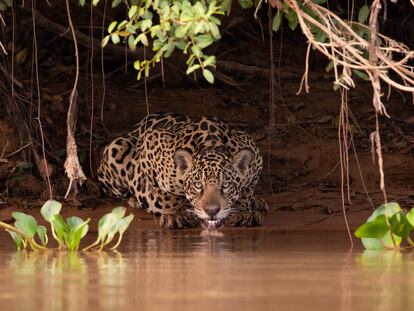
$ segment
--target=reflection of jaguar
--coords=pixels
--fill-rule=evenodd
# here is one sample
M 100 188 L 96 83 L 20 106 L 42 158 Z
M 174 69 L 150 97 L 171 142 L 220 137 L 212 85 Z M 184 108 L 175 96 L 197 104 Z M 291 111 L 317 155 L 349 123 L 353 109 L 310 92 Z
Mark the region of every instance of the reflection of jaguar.
M 231 129 L 223 122 L 214 117 L 204 117 L 199 120 L 193 120 L 188 117 L 171 113 L 149 115 L 140 122 L 135 130 L 122 137 L 116 139 L 106 147 L 99 168 L 99 180 L 105 192 L 118 197 L 130 198 L 129 204 L 137 205 L 148 211 L 160 216 L 160 225 L 172 228 L 181 228 L 187 226 L 193 226 L 199 223 L 208 228 L 220 228 L 225 222 L 240 226 L 249 226 L 260 225 L 268 206 L 262 201 L 252 196 L 261 171 L 263 161 L 260 153 L 251 138 L 246 133 Z

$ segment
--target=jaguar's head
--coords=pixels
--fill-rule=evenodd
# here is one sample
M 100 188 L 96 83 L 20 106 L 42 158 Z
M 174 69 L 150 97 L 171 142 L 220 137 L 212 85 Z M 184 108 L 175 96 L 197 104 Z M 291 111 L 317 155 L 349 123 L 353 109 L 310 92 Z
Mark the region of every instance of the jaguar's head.
M 235 156 L 231 156 L 228 152 L 219 152 L 216 148 L 196 154 L 195 157 L 185 150 L 179 148 L 174 155 L 174 160 L 177 166 L 177 170 L 184 182 L 185 195 L 194 208 L 194 213 L 200 218 L 202 226 L 208 229 L 216 229 L 223 226 L 226 218 L 231 212 L 234 204 L 239 197 L 242 183 L 249 169 L 249 166 L 253 158 L 253 153 L 249 150 L 241 150 Z

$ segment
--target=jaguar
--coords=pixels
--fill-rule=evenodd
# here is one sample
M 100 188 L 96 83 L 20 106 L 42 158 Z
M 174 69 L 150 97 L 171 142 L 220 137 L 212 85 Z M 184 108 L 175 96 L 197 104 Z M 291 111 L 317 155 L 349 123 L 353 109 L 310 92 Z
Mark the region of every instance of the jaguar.
M 98 171 L 98 180 L 104 192 L 115 197 L 127 199 L 130 206 L 139 207 L 159 217 L 160 227 L 177 228 L 191 227 L 200 225 L 207 229 L 218 229 L 227 224 L 237 226 L 256 226 L 261 224 L 269 206 L 264 201 L 253 196 L 262 169 L 263 159 L 252 138 L 245 132 L 231 128 L 223 121 L 216 117 L 206 116 L 196 119 L 173 113 L 160 113 L 148 115 L 137 124 L 134 130 L 114 140 L 105 147 Z

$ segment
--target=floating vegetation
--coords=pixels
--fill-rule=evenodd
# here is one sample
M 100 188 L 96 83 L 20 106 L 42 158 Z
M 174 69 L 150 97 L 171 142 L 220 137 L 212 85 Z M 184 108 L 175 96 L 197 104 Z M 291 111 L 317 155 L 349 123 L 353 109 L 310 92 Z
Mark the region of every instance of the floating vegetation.
M 412 209 L 407 213 L 402 209 L 398 203 L 392 202 L 381 205 L 376 209 L 368 219 L 366 223 L 360 226 L 355 232 L 355 236 L 361 239 L 365 248 L 369 250 L 385 250 L 383 249 L 396 250 L 408 247 L 400 246 L 403 240 L 406 239 L 409 248 L 414 248 L 414 243 L 410 237 L 410 233 L 414 228 L 414 209 Z
M 59 250 L 79 251 L 80 241 L 88 234 L 90 218 L 84 220 L 76 216 L 69 217 L 65 220 L 60 214 L 62 207 L 60 202 L 53 200 L 48 200 L 42 207 L 40 212 L 43 218 L 49 223 L 52 236 L 57 241 Z M 18 249 L 31 249 L 37 251 L 48 250 L 47 245 L 49 240 L 47 227 L 38 224 L 34 217 L 20 212 L 15 212 L 11 215 L 15 220 L 14 226 L 0 221 L 0 226 L 9 232 L 16 244 Z M 123 235 L 134 218 L 133 213 L 125 217 L 126 209 L 123 207 L 118 207 L 113 209 L 110 213 L 104 215 L 98 222 L 98 237 L 96 241 L 82 250 L 92 250 L 97 249 L 102 250 L 111 243 L 117 235 L 119 240 L 109 249 L 114 250 L 120 245 Z

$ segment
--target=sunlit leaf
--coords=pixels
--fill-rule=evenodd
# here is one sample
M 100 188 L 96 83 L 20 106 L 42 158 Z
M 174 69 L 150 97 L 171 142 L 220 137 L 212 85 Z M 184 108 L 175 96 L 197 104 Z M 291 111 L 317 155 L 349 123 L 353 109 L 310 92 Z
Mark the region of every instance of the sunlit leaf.
M 201 67 L 199 64 L 196 64 L 191 66 L 187 69 L 186 74 L 188 75 L 190 74 Z
M 111 39 L 114 44 L 118 44 L 120 41 L 120 37 L 116 34 L 112 34 L 111 37 Z
M 132 5 L 129 10 L 128 13 L 128 17 L 130 20 L 133 16 L 134 17 L 138 10 L 138 6 L 136 5 Z
M 62 206 L 63 205 L 59 202 L 54 200 L 48 200 L 41 208 L 40 213 L 41 211 L 41 214 L 46 221 L 51 222 L 54 216 L 60 213 Z
M 212 65 L 214 65 L 216 62 L 216 57 L 213 55 L 209 56 L 203 61 L 203 66 L 206 67 Z M 204 57 L 206 57 L 205 55 Z
M 102 48 L 106 46 L 108 43 L 110 39 L 110 36 L 108 35 L 109 36 L 105 36 L 102 41 L 101 44 L 101 46 Z
M 118 22 L 117 21 L 113 21 L 113 23 L 112 21 L 108 28 L 108 32 L 111 33 L 112 33 L 112 32 L 115 28 Z
M 213 84 L 214 82 L 214 77 L 211 71 L 207 69 L 204 69 L 202 72 L 203 76 L 209 83 Z
M 131 51 L 135 51 L 136 49 L 135 37 L 132 35 L 131 34 L 128 38 L 128 45 L 131 50 Z

